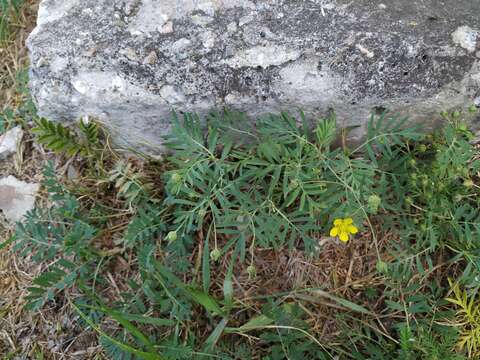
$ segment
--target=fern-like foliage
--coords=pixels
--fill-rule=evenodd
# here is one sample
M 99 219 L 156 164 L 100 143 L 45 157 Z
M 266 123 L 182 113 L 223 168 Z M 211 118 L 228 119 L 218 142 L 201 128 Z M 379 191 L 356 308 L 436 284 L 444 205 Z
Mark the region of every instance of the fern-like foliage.
M 109 181 L 115 184 L 118 192 L 118 196 L 125 199 L 130 207 L 136 205 L 149 199 L 149 191 L 153 186 L 147 181 L 145 179 L 141 172 L 136 171 L 131 162 L 121 161 L 117 162 L 115 166 L 110 173 Z
M 471 359 L 480 357 L 480 301 L 473 295 L 469 295 L 466 290 L 461 289 L 458 283 L 453 284 L 450 280 L 450 282 L 452 293 L 451 297 L 447 298 L 446 300 L 457 306 L 455 325 L 460 327 L 460 336 L 457 344 L 460 349 L 466 349 L 468 355 Z
M 57 293 L 73 285 L 78 276 L 86 274 L 83 270 L 88 263 L 87 259 L 91 259 L 94 254 L 90 248 L 90 243 L 98 233 L 97 229 L 89 223 L 87 219 L 83 217 L 79 202 L 63 185 L 59 183 L 52 163 L 48 163 L 44 171 L 44 179 L 43 184 L 55 204 L 47 209 L 35 209 L 27 214 L 24 221 L 17 224 L 16 228 L 14 248 L 21 256 L 32 256 L 33 260 L 39 263 L 51 263 L 47 270 L 33 281 L 36 286 L 30 288 L 30 294 L 27 298 L 29 308 L 38 309 L 47 301 L 52 300 Z M 76 260 L 80 260 L 77 265 Z
M 97 124 L 91 121 L 87 123 L 82 119 L 77 126 L 82 137 L 78 136 L 74 131 L 60 123 L 53 122 L 43 118 L 39 119 L 35 119 L 35 126 L 32 130 L 33 133 L 37 135 L 37 141 L 45 146 L 49 149 L 58 153 L 64 153 L 70 156 L 77 154 L 79 154 L 86 157 L 95 155 L 100 146 L 99 128 Z
M 55 123 L 42 118 L 35 121 L 36 127 L 32 129 L 32 132 L 36 134 L 38 142 L 45 145 L 48 148 L 56 152 L 65 152 L 67 155 L 72 156 L 81 151 L 83 148 L 78 142 L 75 136 L 71 131 L 71 130 L 59 123 Z
M 72 286 L 82 270 L 73 263 L 65 259 L 61 259 L 54 265 L 49 267 L 49 269 L 34 279 L 32 287 L 29 287 L 29 295 L 25 298 L 27 302 L 27 309 L 33 310 L 35 311 L 40 309 L 48 301 L 53 301 L 58 292 Z
M 231 135 L 233 131 L 224 131 L 221 127 L 210 125 L 218 122 L 218 114 L 206 120 L 206 125 L 195 115 L 186 114 L 183 120 L 175 118 L 172 134 L 167 138 L 167 144 L 175 153 L 169 160 L 178 168 L 169 173 L 167 179 L 167 205 L 176 205 L 175 222 L 178 233 L 187 234 L 201 227 L 205 219 L 213 219 L 215 232 L 233 235 L 239 238 L 249 238 L 258 245 L 278 247 L 288 244 L 292 246 L 298 239 L 302 239 L 306 248 L 312 249 L 314 245 L 313 235 L 315 231 L 328 232 L 325 228 L 332 218 L 356 215 L 359 221 L 367 215 L 371 208 L 368 203 L 371 196 L 388 197 L 387 183 L 389 179 L 381 176 L 382 172 L 377 163 L 353 156 L 339 149 L 330 150 L 338 132 L 334 118 L 319 121 L 314 131 L 310 131 L 303 117 L 300 123 L 287 113 L 263 117 L 256 123 L 255 140 L 240 146 L 236 144 Z M 378 120 L 372 117 L 369 133 L 368 148 L 381 144 L 387 153 L 397 144 L 415 140 L 419 137 L 418 132 L 402 128 L 403 120 L 383 117 Z
M 124 236 L 124 245 L 131 248 L 140 244 L 149 241 L 153 239 L 166 229 L 162 215 L 162 211 L 158 209 L 158 207 L 152 204 L 148 204 L 139 208 L 138 209 L 136 214 L 130 222 Z

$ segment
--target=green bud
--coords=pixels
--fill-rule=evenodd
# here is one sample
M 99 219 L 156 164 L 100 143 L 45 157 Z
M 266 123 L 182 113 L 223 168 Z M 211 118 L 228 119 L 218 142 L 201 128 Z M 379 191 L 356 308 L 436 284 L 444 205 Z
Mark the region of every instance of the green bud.
M 463 200 L 463 196 L 459 194 L 457 194 L 456 196 L 455 194 L 454 201 L 459 203 L 460 202 Z
M 406 201 L 407 204 L 412 205 L 414 203 L 412 198 L 410 197 L 406 197 L 405 201 Z
M 426 151 L 427 150 L 427 146 L 424 144 L 420 144 L 418 148 L 419 152 L 423 152 L 422 153 Z
M 219 260 L 221 256 L 221 251 L 217 248 L 213 249 L 210 253 L 210 257 L 214 262 L 215 260 L 215 262 Z
M 441 114 L 441 116 L 447 118 L 448 116 L 448 112 L 447 111 L 443 111 L 439 114 Z
M 415 159 L 410 159 L 409 161 L 409 165 L 413 167 L 416 166 L 417 163 Z
M 376 269 L 378 273 L 384 274 L 388 273 L 388 264 L 383 261 L 379 260 L 376 265 Z
M 463 183 L 464 186 L 468 188 L 470 188 L 474 186 L 474 182 L 470 179 L 466 179 Z
M 291 188 L 294 189 L 298 188 L 299 184 L 298 180 L 297 179 L 293 179 L 290 183 Z
M 429 182 L 428 179 L 424 179 L 422 180 L 422 184 L 424 187 L 428 186 Z
M 468 109 L 469 112 L 472 113 L 476 113 L 477 111 L 477 107 L 475 105 L 471 105 Z
M 182 176 L 176 172 L 171 175 L 171 179 L 174 183 L 178 183 L 182 181 Z
M 255 278 L 257 274 L 257 270 L 255 266 L 253 265 L 251 265 L 247 267 L 247 272 L 248 274 L 250 279 Z
M 458 128 L 459 130 L 464 132 L 468 130 L 468 128 L 466 124 L 464 123 L 460 123 L 462 124 L 459 124 Z
M 207 213 L 208 212 L 204 209 L 200 209 L 199 211 L 199 215 L 201 218 L 205 217 L 205 216 Z
M 417 174 L 416 173 L 412 173 L 410 176 L 412 180 L 416 180 L 417 178 Z
M 369 196 L 368 201 L 368 206 L 370 211 L 375 214 L 378 212 L 378 209 L 381 203 L 381 199 L 378 195 L 374 194 L 374 195 Z
M 178 236 L 177 231 L 171 231 L 167 234 L 166 239 L 169 243 L 175 242 L 177 240 Z
M 461 115 L 460 111 L 456 110 L 458 111 L 454 111 L 452 115 L 454 118 L 459 118 Z

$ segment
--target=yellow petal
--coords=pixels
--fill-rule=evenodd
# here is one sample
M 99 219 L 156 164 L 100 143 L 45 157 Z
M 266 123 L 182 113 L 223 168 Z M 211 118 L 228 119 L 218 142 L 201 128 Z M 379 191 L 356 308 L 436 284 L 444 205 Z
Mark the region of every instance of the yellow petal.
M 344 224 L 349 225 L 353 223 L 353 219 L 351 218 L 347 218 L 345 219 L 344 220 Z
M 353 225 L 349 225 L 348 228 L 348 232 L 352 234 L 356 234 L 358 232 L 358 228 L 357 227 Z
M 339 236 L 339 239 L 344 242 L 347 242 L 349 240 L 349 236 L 347 232 L 341 232 Z
M 343 224 L 343 220 L 341 219 L 335 219 L 334 221 L 334 225 L 337 226 L 339 226 Z
M 340 230 L 336 227 L 333 227 L 330 232 L 330 236 L 332 237 L 336 237 L 338 235 L 339 231 Z

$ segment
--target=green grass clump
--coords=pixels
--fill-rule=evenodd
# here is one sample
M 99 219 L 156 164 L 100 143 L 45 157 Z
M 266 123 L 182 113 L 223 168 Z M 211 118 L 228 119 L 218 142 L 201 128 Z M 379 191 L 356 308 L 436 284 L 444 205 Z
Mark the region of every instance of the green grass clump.
M 16 22 L 20 13 L 21 6 L 24 4 L 24 0 L 0 0 L 0 46 L 6 44 L 11 38 L 12 33 L 11 28 Z
M 386 114 L 371 119 L 365 141 L 353 147 L 335 145 L 342 132 L 334 118 L 320 120 L 311 126 L 302 113 L 299 120 L 285 113 L 263 117 L 250 129 L 240 114 L 226 112 L 202 119 L 192 114 L 174 118 L 172 131 L 165 144 L 172 151 L 165 161 L 144 163 L 122 159 L 102 148 L 103 131 L 92 122 L 73 131 L 44 120 L 35 121 L 38 140 L 50 149 L 83 159 L 85 181 L 73 185 L 59 178 L 52 163 L 44 169 L 44 185 L 52 206 L 30 212 L 11 238 L 15 251 L 44 265 L 45 271 L 33 281 L 28 298 L 29 309 L 66 305 L 78 315 L 82 326 L 95 331 L 107 357 L 113 359 L 333 359 L 465 359 L 478 357 L 478 324 L 462 313 L 478 292 L 480 232 L 478 172 L 480 168 L 477 149 L 471 144 L 472 136 L 458 113 L 450 115 L 444 128 L 430 135 L 408 125 L 407 119 Z M 363 275 L 369 280 L 347 291 L 324 284 L 313 286 L 306 281 L 301 287 L 278 291 L 254 288 L 263 275 L 259 266 L 262 252 L 304 255 L 306 259 L 323 258 L 328 245 L 344 250 L 362 244 L 372 249 Z M 345 244 L 328 237 L 336 219 L 350 218 L 361 232 Z M 116 275 L 116 296 L 111 295 L 112 271 L 119 262 L 128 264 L 128 272 Z M 333 278 L 345 268 L 321 269 L 333 272 Z M 289 274 L 278 274 L 285 280 Z M 451 287 L 447 279 L 455 279 Z

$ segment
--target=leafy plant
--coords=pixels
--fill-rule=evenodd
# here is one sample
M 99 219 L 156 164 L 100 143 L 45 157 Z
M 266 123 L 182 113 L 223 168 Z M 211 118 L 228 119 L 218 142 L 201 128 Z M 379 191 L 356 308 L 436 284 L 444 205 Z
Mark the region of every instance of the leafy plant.
M 71 130 L 60 123 L 56 123 L 42 118 L 35 121 L 36 127 L 31 130 L 37 135 L 37 141 L 55 152 L 63 152 L 70 156 L 72 156 L 78 153 L 83 156 L 92 156 L 95 150 L 95 146 L 99 144 L 98 126 L 93 122 L 86 123 L 81 119 L 79 125 L 79 129 L 84 136 L 84 140 L 73 134 Z
M 202 119 L 192 114 L 174 118 L 172 132 L 165 142 L 172 151 L 161 166 L 127 160 L 104 161 L 102 131 L 93 123 L 79 125 L 78 131 L 44 120 L 37 121 L 37 138 L 50 149 L 87 158 L 86 166 L 93 169 L 99 161 L 110 168 L 91 182 L 102 187 L 108 200 L 82 196 L 89 190 L 62 185 L 51 164 L 46 168 L 44 182 L 52 207 L 32 211 L 18 227 L 13 241 L 18 252 L 46 265 L 45 272 L 35 279 L 28 298 L 31 309 L 39 309 L 46 303 L 64 299 L 89 329 L 96 331 L 108 357 L 121 359 L 256 358 L 268 359 L 341 358 L 364 359 L 462 359 L 477 356 L 475 295 L 479 288 L 479 275 L 478 153 L 470 142 L 472 135 L 456 115 L 452 117 L 443 129 L 430 136 L 407 124 L 407 119 L 386 114 L 371 117 L 365 141 L 351 148 L 334 146 L 341 132 L 334 117 L 320 120 L 311 128 L 302 113 L 298 120 L 287 113 L 262 117 L 251 129 L 237 119 L 239 115 L 227 112 Z M 364 280 L 332 289 L 296 289 L 279 294 L 256 295 L 257 255 L 262 250 L 302 249 L 310 256 L 318 256 L 336 219 L 350 218 L 365 236 L 360 241 L 357 236 L 350 240 L 375 249 L 368 257 L 377 273 L 369 272 Z M 128 279 L 122 279 L 116 299 L 106 296 L 109 280 L 104 274 L 119 258 L 128 260 Z M 453 287 L 454 297 L 447 299 L 444 281 L 448 274 L 466 286 L 469 296 Z M 396 234 L 386 245 L 380 242 L 378 230 Z M 166 169 L 161 181 L 145 169 Z M 326 317 L 333 330 L 326 333 L 318 323 Z M 455 316 L 448 301 L 458 307 L 454 328 L 446 326 Z M 355 246 L 341 245 L 347 255 L 356 257 Z M 77 298 L 73 299 L 67 291 L 74 286 Z M 103 239 L 113 249 L 102 249 Z
M 448 301 L 456 305 L 457 309 L 454 325 L 460 328 L 460 336 L 457 344 L 460 349 L 466 348 L 470 358 L 475 358 L 480 356 L 480 301 L 476 299 L 476 295 L 469 295 L 466 290 L 461 290 L 458 283 L 453 283 L 450 281 L 452 296 L 446 299 Z

